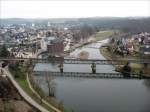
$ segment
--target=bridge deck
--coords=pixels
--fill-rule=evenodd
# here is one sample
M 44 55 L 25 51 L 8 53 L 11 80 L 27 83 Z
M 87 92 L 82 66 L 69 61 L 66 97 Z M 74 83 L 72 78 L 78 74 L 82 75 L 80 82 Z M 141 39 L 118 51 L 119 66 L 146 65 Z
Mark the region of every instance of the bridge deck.
M 63 69 L 64 67 L 64 72 L 78 72 L 82 73 L 86 72 L 87 73 L 91 73 L 92 69 L 91 71 L 91 65 L 89 64 L 79 64 L 81 65 L 77 64 L 64 64 Z M 60 72 L 60 70 L 58 66 L 59 66 L 59 64 L 55 64 L 43 63 L 39 63 L 35 65 L 34 70 L 35 71 L 47 71 L 56 72 Z M 104 65 L 97 65 L 96 68 L 96 72 L 99 73 L 103 72 L 116 73 L 115 70 L 116 69 L 112 66 Z
M 34 59 L 31 61 L 38 63 L 36 62 L 44 63 L 42 62 L 47 63 L 58 63 L 62 62 L 66 64 L 89 64 L 93 63 L 100 64 L 104 65 L 104 64 L 108 65 L 115 64 L 113 65 L 120 64 L 125 64 L 126 62 L 137 63 L 145 63 L 150 64 L 150 60 L 143 59 L 141 60 L 129 60 L 131 59 L 125 60 L 116 60 L 118 59 L 114 60 L 98 60 L 90 59 L 86 60 L 88 59 L 83 60 L 79 59 L 58 59 L 58 60 L 54 58 L 55 59 L 46 60 L 48 59 Z
M 56 58 L 47 59 L 31 58 L 0 58 L 0 61 L 15 61 L 26 60 L 30 60 L 35 63 L 58 63 L 62 62 L 68 64 L 90 64 L 94 62 L 94 63 L 99 64 L 110 64 L 108 65 L 113 64 L 123 64 L 127 62 L 136 63 L 145 63 L 150 64 L 150 60 L 147 59 L 133 60 L 134 59 L 130 60 L 132 59 L 120 60 L 115 59 L 117 60 L 101 60 L 87 59 L 83 60 L 77 59 L 65 59 L 58 57 L 54 57 Z
M 47 74 L 49 74 L 51 76 L 55 76 L 70 77 L 78 77 L 93 78 L 111 78 L 109 79 L 115 78 L 124 79 L 122 78 L 129 79 L 150 79 L 150 77 L 141 76 L 136 74 L 131 74 L 130 77 L 124 77 L 122 74 L 118 73 L 95 73 L 97 74 L 88 73 L 74 72 L 66 72 L 62 73 L 58 72 L 47 72 Z M 37 76 L 38 75 L 45 75 L 45 73 L 41 72 L 37 71 L 39 72 L 35 72 L 34 70 L 33 74 Z

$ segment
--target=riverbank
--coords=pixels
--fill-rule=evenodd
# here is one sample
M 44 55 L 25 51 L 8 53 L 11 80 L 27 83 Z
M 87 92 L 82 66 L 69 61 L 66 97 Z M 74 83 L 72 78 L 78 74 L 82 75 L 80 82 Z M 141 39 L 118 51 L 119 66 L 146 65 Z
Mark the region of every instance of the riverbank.
M 75 49 L 80 48 L 84 46 L 95 42 L 98 41 L 104 40 L 113 36 L 118 36 L 123 34 L 119 31 L 117 30 L 106 30 L 104 31 L 100 31 L 92 35 L 87 39 L 81 42 L 76 43 L 72 46 L 71 46 L 70 50 L 66 51 L 65 56 L 69 53 L 74 51 Z
M 0 94 L 0 112 L 13 112 L 11 111 L 16 112 L 28 112 L 30 111 L 35 112 L 39 112 L 39 111 L 23 99 L 17 90 L 13 85 L 7 76 L 6 77 L 2 76 L 0 76 L 0 91 L 1 89 Z
M 23 90 L 23 91 L 29 95 L 33 100 L 41 106 L 44 107 L 47 111 L 51 111 L 53 110 L 46 105 L 41 102 L 41 99 L 36 96 L 30 89 L 28 83 L 26 79 L 26 73 L 24 70 L 24 72 L 19 70 L 17 67 L 15 71 L 13 68 L 9 67 L 8 69 L 13 77 L 14 77 L 15 80 L 18 84 Z M 22 71 L 24 69 L 25 70 L 25 68 L 22 68 L 21 66 Z M 18 76 L 19 75 L 21 76 Z
M 57 55 L 57 56 L 64 57 L 68 56 L 71 52 L 75 51 L 77 48 L 81 48 L 86 45 L 99 41 L 100 41 L 113 37 L 118 37 L 125 34 L 126 33 L 121 32 L 118 30 L 103 30 L 105 31 L 100 31 L 92 35 L 87 39 L 85 39 L 82 41 L 77 42 L 72 45 L 69 50 L 65 51 L 64 52 Z
M 112 53 L 108 51 L 107 47 L 102 47 L 99 49 L 101 53 L 106 59 L 111 60 L 116 59 L 120 60 L 131 59 L 137 59 L 137 60 L 141 58 L 138 56 L 127 56 L 123 57 Z M 149 74 L 150 72 L 148 69 L 144 68 L 144 65 L 142 64 L 131 63 L 130 65 L 131 67 L 132 72 L 131 70 L 132 73 L 136 73 L 140 74 L 141 70 L 142 71 L 146 74 Z M 116 65 L 115 68 L 116 66 L 116 71 L 119 71 L 120 72 L 122 67 L 124 66 L 122 65 Z
M 26 93 L 35 101 L 40 105 L 46 109 L 51 112 L 72 112 L 72 110 L 67 108 L 63 106 L 63 103 L 59 102 L 54 98 L 56 97 L 53 97 L 45 95 L 45 94 L 41 88 L 36 84 L 32 78 L 31 72 L 29 71 L 33 68 L 31 66 L 29 67 L 22 65 L 20 65 L 17 67 L 14 68 L 18 70 L 17 71 L 15 70 L 11 67 L 9 67 L 9 71 L 13 74 L 14 77 L 17 82 Z M 19 77 L 18 75 L 19 73 Z
M 70 78 L 72 80 L 69 80 L 69 78 L 63 78 L 56 77 L 54 81 L 55 82 L 57 86 L 56 87 L 57 92 L 56 96 L 57 100 L 62 101 L 63 101 L 66 106 L 73 108 L 74 111 L 81 112 L 85 112 L 83 111 L 89 112 L 93 112 L 91 111 L 97 112 L 102 111 L 105 109 L 102 109 L 108 102 L 107 101 L 111 99 L 113 97 L 108 97 L 105 91 L 110 91 L 111 89 L 111 92 L 106 92 L 111 94 L 108 96 L 112 96 L 112 93 L 113 89 L 115 93 L 113 93 L 114 95 L 111 104 L 114 104 L 114 96 L 116 100 L 117 99 L 119 95 L 119 97 L 123 99 L 126 94 L 126 92 L 124 92 L 124 90 L 129 91 L 131 88 L 131 86 L 133 91 L 134 90 L 135 86 L 137 90 L 141 90 L 140 88 L 144 89 L 142 88 L 144 87 L 137 88 L 140 85 L 134 82 L 137 81 L 142 81 L 140 80 L 126 80 L 109 80 L 93 78 L 88 79 L 84 78 L 74 78 Z M 100 46 L 104 44 L 107 41 L 98 43 L 93 43 L 91 48 L 86 48 L 90 46 L 90 45 L 82 47 L 83 48 L 77 49 L 76 49 L 74 53 L 72 53 L 75 57 L 76 58 L 79 53 L 83 51 L 86 51 L 90 53 L 89 59 L 105 59 L 100 53 L 98 48 L 92 48 L 95 44 Z M 81 65 L 77 64 L 76 66 L 71 66 L 71 64 L 69 64 L 69 67 L 65 67 L 65 64 L 64 67 L 64 72 L 68 70 L 70 70 L 72 73 L 74 70 L 77 71 L 82 71 L 87 72 L 89 69 L 89 73 L 91 73 L 90 65 L 84 69 L 83 69 Z M 42 83 L 42 81 L 45 82 L 45 78 L 42 73 L 42 75 L 41 76 L 35 75 L 36 78 L 35 79 L 38 85 L 44 88 L 45 94 L 46 94 L 50 93 L 48 91 L 47 83 Z M 112 73 L 114 69 L 115 68 L 110 65 L 97 65 L 98 70 L 96 71 L 103 72 L 108 72 Z M 38 70 L 47 71 L 52 71 L 56 68 L 58 68 L 57 65 L 48 66 L 48 64 L 44 65 L 46 66 L 41 65 L 37 65 L 39 66 Z M 129 100 L 134 97 L 138 100 L 139 96 L 135 97 L 136 92 L 135 94 L 134 92 L 136 91 L 131 92 L 134 93 L 133 97 L 131 93 L 130 98 L 128 100 L 129 104 L 130 102 L 135 103 L 138 101 L 132 102 L 134 100 Z M 100 108 L 101 105 L 97 105 L 97 107 L 95 107 L 96 105 L 94 104 L 103 104 L 105 100 L 106 100 L 106 104 Z M 122 93 L 120 95 L 120 89 L 122 89 Z M 92 81 L 93 83 L 93 86 L 91 86 L 92 84 L 89 82 Z M 111 85 L 106 88 L 107 87 L 105 86 L 109 84 Z M 118 84 L 119 84 L 121 88 L 118 88 Z M 105 93 L 100 94 L 98 94 L 102 92 L 102 91 Z M 123 82 L 125 82 L 123 86 L 122 87 Z M 123 103 L 122 108 L 124 107 L 124 104 Z M 110 82 L 114 82 L 116 83 L 110 83 Z M 100 92 L 96 92 L 99 90 L 100 90 Z M 86 98 L 91 98 L 90 100 Z M 107 110 L 106 108 L 107 112 L 111 110 Z M 95 85 L 99 85 L 100 86 L 95 86 Z M 117 87 L 117 89 L 113 88 L 116 87 Z M 74 69 L 74 68 L 78 68 L 78 69 Z M 93 97 L 93 93 L 94 91 L 94 95 Z M 97 83 L 94 82 L 98 81 L 97 82 Z M 116 82 L 120 82 L 119 83 L 117 83 Z M 144 85 L 142 84 L 141 84 L 142 86 Z M 96 100 L 99 99 L 99 101 Z M 120 101 L 116 102 L 119 103 L 119 102 Z M 103 100 L 101 99 L 104 98 Z M 92 103 L 95 102 L 97 103 Z M 131 85 L 130 83 L 131 81 Z

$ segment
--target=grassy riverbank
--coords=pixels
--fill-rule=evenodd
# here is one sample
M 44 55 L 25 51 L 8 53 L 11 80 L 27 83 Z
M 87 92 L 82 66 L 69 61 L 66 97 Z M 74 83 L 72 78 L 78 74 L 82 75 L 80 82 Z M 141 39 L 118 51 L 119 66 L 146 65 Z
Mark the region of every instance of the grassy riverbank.
M 141 59 L 137 56 L 129 56 L 123 57 L 112 53 L 108 51 L 109 50 L 105 47 L 101 47 L 100 50 L 101 53 L 106 59 L 111 60 L 116 59 L 120 60 L 131 59 Z M 141 71 L 142 71 L 144 67 L 143 64 L 140 64 L 132 63 L 130 64 L 131 68 L 132 71 L 130 72 L 135 73 L 139 74 L 140 72 Z M 115 65 L 117 71 L 121 71 L 119 70 L 124 66 L 122 65 Z
M 27 71 L 26 73 L 27 68 L 25 67 L 20 67 L 20 70 L 17 70 L 17 71 L 13 69 L 10 67 L 9 66 L 9 70 L 12 74 L 17 82 L 25 92 L 39 104 L 47 109 L 47 110 L 52 111 L 51 108 L 50 108 L 46 105 L 41 102 L 41 98 L 40 100 L 30 89 L 28 83 L 26 79 L 26 75 Z
M 33 107 L 24 100 L 17 90 L 13 85 L 13 84 L 9 78 L 8 77 L 4 77 L 0 75 L 0 96 L 1 94 L 0 101 L 0 112 L 39 112 L 38 109 L 37 109 Z
M 29 71 L 29 67 L 23 65 L 19 65 L 19 66 L 14 68 L 11 66 L 9 66 L 9 71 L 11 72 L 15 79 L 24 91 L 39 104 L 51 112 L 57 112 L 55 111 L 48 105 L 42 102 L 44 101 L 41 100 L 44 100 L 48 102 L 50 104 L 57 108 L 62 112 L 72 112 L 71 109 L 68 109 L 64 107 L 62 102 L 59 102 L 54 99 L 56 98 L 49 97 L 45 95 L 41 88 L 34 83 L 34 85 L 31 85 L 38 94 L 41 97 L 36 96 L 38 95 L 34 93 L 31 89 L 27 80 L 27 74 Z
M 95 39 L 95 41 L 98 41 L 106 39 L 112 36 L 119 35 L 119 31 L 117 30 L 105 30 L 107 31 L 102 31 L 98 32 L 94 35 L 93 36 Z
M 103 40 L 107 39 L 111 37 L 115 37 L 116 35 L 116 37 L 122 34 L 119 30 L 103 30 L 105 31 L 100 31 L 90 36 L 88 40 L 86 41 L 90 43 Z
M 73 45 L 69 51 L 70 52 L 74 51 L 77 47 L 78 48 L 83 47 L 83 46 L 94 42 L 103 40 L 114 36 L 118 36 L 122 34 L 119 30 L 103 30 L 105 31 L 100 31 L 92 35 L 86 40 L 83 42 L 78 42 Z

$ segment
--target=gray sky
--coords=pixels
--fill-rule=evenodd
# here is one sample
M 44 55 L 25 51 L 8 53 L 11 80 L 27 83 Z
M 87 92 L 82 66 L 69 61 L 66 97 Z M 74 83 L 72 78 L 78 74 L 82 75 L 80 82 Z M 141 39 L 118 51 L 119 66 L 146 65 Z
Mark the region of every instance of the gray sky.
M 58 18 L 81 17 L 86 17 L 103 16 L 101 17 L 108 16 L 120 17 L 135 16 L 150 16 L 150 0 L 140 0 L 142 1 L 136 0 L 124 0 L 118 1 L 120 0 L 113 1 L 115 0 L 97 1 L 98 0 L 90 1 L 83 0 L 81 1 L 73 1 L 75 0 L 69 1 L 50 1 L 46 0 L 42 1 L 36 0 L 26 0 L 28 1 L 21 0 L 23 1 L 16 0 L 10 1 L 12 0 L 0 0 L 0 6 L 1 4 L 0 13 L 0 18 L 14 18 L 12 17 L 21 18 Z

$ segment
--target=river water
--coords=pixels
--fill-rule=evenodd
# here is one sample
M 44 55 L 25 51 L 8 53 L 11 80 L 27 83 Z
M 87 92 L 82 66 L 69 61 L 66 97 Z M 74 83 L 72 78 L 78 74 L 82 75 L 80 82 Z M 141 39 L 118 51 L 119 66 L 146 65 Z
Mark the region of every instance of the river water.
M 86 78 L 80 78 L 58 77 L 53 77 L 53 87 L 54 85 L 56 100 L 57 98 L 60 102 L 61 100 L 65 106 L 74 110 L 74 112 L 150 112 L 150 80 L 120 79 L 100 79 L 90 78 L 92 79 Z M 67 57 L 65 58 L 78 58 L 78 54 L 83 51 L 85 51 L 89 52 L 89 59 L 105 59 L 100 53 L 98 48 L 107 42 L 107 40 L 103 40 L 105 41 L 101 41 L 87 45 L 81 48 L 79 48 L 74 51 Z M 64 71 L 69 72 L 75 71 L 82 72 L 91 72 L 90 65 L 75 65 L 68 64 L 64 65 Z M 34 70 L 37 71 L 58 71 L 58 65 L 44 64 L 39 63 L 35 66 Z M 44 75 L 43 73 L 43 76 L 36 76 L 35 74 L 34 78 L 36 82 L 43 90 L 46 94 L 48 94 L 48 90 Z M 114 67 L 110 65 L 97 65 L 97 72 L 114 72 Z

